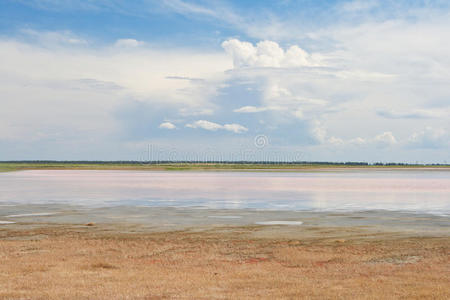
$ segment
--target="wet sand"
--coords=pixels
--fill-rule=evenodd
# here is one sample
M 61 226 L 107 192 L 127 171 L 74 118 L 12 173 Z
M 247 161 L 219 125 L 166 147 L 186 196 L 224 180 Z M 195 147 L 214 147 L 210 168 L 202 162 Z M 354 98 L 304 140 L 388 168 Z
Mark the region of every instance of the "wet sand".
M 42 207 L 26 207 L 3 206 L 1 220 L 13 221 L 17 223 L 0 225 L 0 299 L 168 299 L 172 298 L 191 299 L 375 299 L 450 299 L 450 241 L 448 217 L 387 212 L 332 213 L 189 209 L 118 207 L 88 210 L 49 205 Z M 295 225 L 259 225 L 254 223 L 278 221 L 299 222 Z

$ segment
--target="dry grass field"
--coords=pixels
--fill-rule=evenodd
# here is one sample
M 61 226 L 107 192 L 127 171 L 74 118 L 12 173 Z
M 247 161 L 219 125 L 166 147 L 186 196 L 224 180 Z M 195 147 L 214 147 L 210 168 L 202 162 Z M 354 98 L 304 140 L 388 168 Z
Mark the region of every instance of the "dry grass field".
M 450 299 L 450 237 L 434 238 L 405 237 L 383 234 L 374 236 L 356 235 L 350 239 L 341 239 L 323 234 L 317 237 L 282 238 L 273 233 L 271 237 L 258 237 L 254 233 L 263 230 L 261 226 L 218 228 L 210 230 L 145 233 L 120 233 L 103 229 L 99 226 L 83 226 L 51 225 L 40 228 L 21 229 L 17 227 L 0 228 L 0 298 L 5 299 L 239 299 Z

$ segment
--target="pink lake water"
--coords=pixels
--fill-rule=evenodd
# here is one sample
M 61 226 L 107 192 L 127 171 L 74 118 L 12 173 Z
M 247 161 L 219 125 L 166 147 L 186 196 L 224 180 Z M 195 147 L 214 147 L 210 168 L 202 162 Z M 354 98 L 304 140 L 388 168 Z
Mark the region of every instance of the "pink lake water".
M 171 172 L 124 171 L 33 170 L 27 171 L 0 173 L 0 206 L 32 204 L 59 204 L 94 207 L 132 206 L 159 207 L 181 207 L 215 209 L 244 209 L 300 211 L 359 211 L 382 210 L 419 213 L 428 213 L 446 216 L 450 215 L 450 170 L 360 170 L 297 172 Z

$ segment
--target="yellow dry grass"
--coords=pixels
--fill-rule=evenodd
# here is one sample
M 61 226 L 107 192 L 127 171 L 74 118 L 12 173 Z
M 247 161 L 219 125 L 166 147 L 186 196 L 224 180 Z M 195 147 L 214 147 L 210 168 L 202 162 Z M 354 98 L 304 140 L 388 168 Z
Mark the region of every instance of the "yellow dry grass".
M 449 258 L 450 238 L 382 238 L 342 240 L 321 238 L 313 239 L 254 238 L 250 233 L 254 228 L 236 228 L 229 230 L 202 232 L 183 232 L 132 234 L 104 233 L 92 227 L 83 230 L 66 227 L 49 227 L 24 231 L 2 230 L 0 237 L 0 298 L 5 299 L 167 299 L 171 298 L 188 299 L 450 299 L 450 263 Z

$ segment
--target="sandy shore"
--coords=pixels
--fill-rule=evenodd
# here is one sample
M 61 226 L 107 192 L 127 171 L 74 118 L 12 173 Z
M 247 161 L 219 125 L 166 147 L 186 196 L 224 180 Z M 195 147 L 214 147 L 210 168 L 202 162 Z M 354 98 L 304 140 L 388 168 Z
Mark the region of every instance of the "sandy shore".
M 369 230 L 360 226 L 309 227 L 248 225 L 244 226 L 195 226 L 173 231 L 145 231 L 140 224 L 68 224 L 40 223 L 2 224 L 0 230 L 0 299 L 167 299 L 171 298 L 194 299 L 366 299 L 450 299 L 450 235 L 416 234 L 409 232 L 381 230 Z

